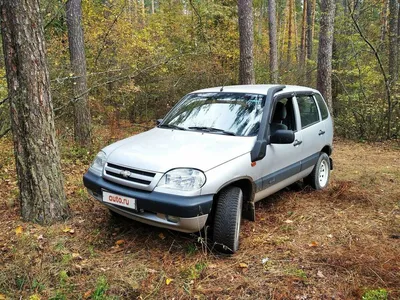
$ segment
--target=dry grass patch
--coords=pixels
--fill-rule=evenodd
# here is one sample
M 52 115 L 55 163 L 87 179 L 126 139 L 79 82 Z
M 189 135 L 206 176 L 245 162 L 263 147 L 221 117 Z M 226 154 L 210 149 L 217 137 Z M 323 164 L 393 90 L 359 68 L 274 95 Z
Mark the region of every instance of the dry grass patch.
M 390 299 L 400 298 L 400 166 L 399 149 L 390 144 L 378 145 L 361 144 L 345 141 L 336 141 L 334 156 L 335 168 L 329 188 L 319 193 L 296 184 L 256 204 L 257 222 L 243 221 L 240 251 L 234 256 L 223 256 L 210 252 L 204 240 L 204 231 L 200 235 L 189 235 L 152 227 L 132 221 L 112 218 L 102 205 L 89 198 L 80 181 L 96 151 L 88 152 L 63 142 L 63 163 L 68 199 L 73 215 L 63 223 L 47 227 L 21 222 L 19 215 L 15 174 L 11 142 L 3 139 L 0 144 L 1 185 L 0 214 L 0 294 L 11 299 L 29 299 L 32 295 L 45 299 L 185 299 L 189 298 L 234 299 L 360 299 L 363 295 L 388 294 Z M 113 134 L 105 132 L 99 135 L 97 148 L 115 140 L 127 135 L 127 130 L 113 129 Z M 129 133 L 141 130 L 137 128 Z

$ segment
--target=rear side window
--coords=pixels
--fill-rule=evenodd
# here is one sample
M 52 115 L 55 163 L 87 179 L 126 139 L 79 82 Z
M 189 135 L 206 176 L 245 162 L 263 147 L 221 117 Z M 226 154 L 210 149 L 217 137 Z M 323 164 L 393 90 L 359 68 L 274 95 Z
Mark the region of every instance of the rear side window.
M 304 128 L 311 125 L 312 124 L 319 122 L 319 114 L 318 109 L 313 97 L 311 96 L 296 96 L 300 112 L 301 122 L 302 128 Z
M 328 116 L 328 110 L 325 102 L 320 94 L 315 94 L 314 96 L 317 101 L 321 114 L 321 116 L 323 120 L 327 118 Z

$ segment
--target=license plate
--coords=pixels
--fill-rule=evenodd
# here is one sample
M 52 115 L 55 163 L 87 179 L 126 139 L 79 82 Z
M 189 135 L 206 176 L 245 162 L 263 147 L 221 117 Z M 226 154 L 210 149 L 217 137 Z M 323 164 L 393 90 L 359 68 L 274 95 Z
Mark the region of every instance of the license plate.
M 131 208 L 136 210 L 136 200 L 137 199 L 124 196 L 111 193 L 103 191 L 103 202 L 105 202 L 109 203 L 123 207 Z

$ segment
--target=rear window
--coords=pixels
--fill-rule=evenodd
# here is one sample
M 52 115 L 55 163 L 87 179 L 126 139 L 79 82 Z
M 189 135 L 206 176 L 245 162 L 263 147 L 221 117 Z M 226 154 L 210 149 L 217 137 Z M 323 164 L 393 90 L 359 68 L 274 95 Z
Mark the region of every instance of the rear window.
M 325 102 L 320 94 L 315 94 L 314 96 L 318 104 L 321 114 L 321 116 L 323 120 L 327 118 L 329 114 L 328 111 L 327 107 Z

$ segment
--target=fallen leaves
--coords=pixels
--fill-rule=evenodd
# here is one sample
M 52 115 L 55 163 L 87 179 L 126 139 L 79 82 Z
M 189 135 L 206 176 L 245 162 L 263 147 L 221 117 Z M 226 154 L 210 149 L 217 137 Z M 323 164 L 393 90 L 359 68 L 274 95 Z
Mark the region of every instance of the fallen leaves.
M 166 278 L 165 284 L 168 285 L 174 280 L 171 278 Z
M 239 267 L 242 268 L 248 268 L 248 265 L 245 263 L 241 263 L 243 262 L 239 263 Z
M 83 260 L 82 256 L 78 253 L 72 253 L 72 258 L 76 260 Z
M 323 275 L 322 271 L 318 270 L 317 272 L 317 276 L 320 278 L 325 278 L 324 273 Z
M 85 292 L 83 296 L 83 299 L 89 299 L 91 296 L 93 291 L 91 290 L 89 290 Z
M 313 241 L 307 245 L 310 247 L 318 247 L 318 243 L 314 241 Z
M 23 227 L 19 225 L 19 226 L 16 227 L 15 231 L 16 235 L 19 235 L 23 233 Z
M 66 233 L 74 234 L 75 232 L 75 230 L 69 227 L 67 227 L 63 229 L 63 232 Z
M 121 239 L 119 241 L 118 239 L 115 243 L 116 246 L 119 246 L 125 243 L 125 240 Z

